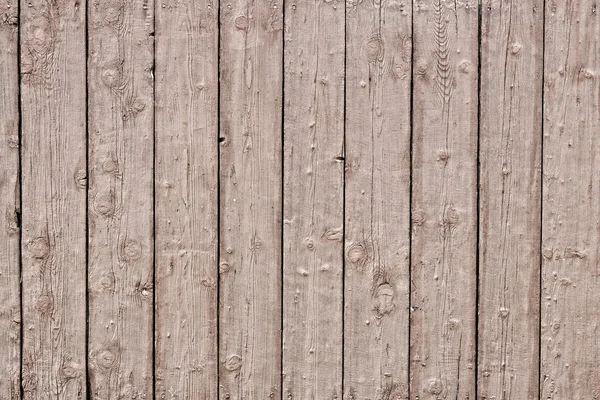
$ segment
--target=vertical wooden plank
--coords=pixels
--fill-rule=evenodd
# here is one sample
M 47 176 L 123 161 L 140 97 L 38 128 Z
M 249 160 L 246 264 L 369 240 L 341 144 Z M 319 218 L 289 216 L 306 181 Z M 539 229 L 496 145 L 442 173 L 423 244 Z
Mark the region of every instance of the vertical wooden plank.
M 220 342 L 220 395 L 222 399 L 279 398 L 281 394 L 281 357 L 282 197 L 282 96 L 283 20 L 281 0 L 257 2 L 246 0 L 221 1 L 221 32 L 220 65 L 221 82 L 220 127 L 220 316 L 219 326 Z
M 10 0 L 0 4 L 0 81 L 2 85 L 0 93 L 0 217 L 2 222 L 0 228 L 0 330 L 2 334 L 0 338 L 0 399 L 20 399 L 20 371 L 21 367 L 20 354 L 21 333 L 20 328 L 20 245 L 19 241 L 20 221 L 20 192 L 18 172 L 19 164 L 19 117 L 18 102 L 19 94 L 18 53 L 18 0 Z
M 542 390 L 541 397 L 545 399 L 591 399 L 600 395 L 600 354 L 598 336 L 600 325 L 600 269 L 599 265 L 600 187 L 598 171 L 600 164 L 600 51 L 600 18 L 596 0 L 575 0 L 566 2 L 546 0 L 546 8 L 543 164 L 542 297 L 541 343 L 542 361 L 541 368 Z
M 410 130 L 411 34 L 412 2 L 394 0 L 378 1 L 347 1 L 346 12 L 347 26 L 346 167 L 345 310 L 344 334 L 345 338 L 344 384 L 345 398 L 351 399 L 378 398 L 405 398 L 408 392 L 409 306 Z
M 499 398 L 538 399 L 540 237 L 541 175 L 543 40 L 543 0 L 536 0 L 531 2 L 486 0 L 482 4 L 482 37 L 480 139 L 480 258 L 478 360 L 479 398 Z
M 412 282 L 411 305 L 414 311 L 411 315 L 411 399 L 451 398 L 475 399 L 475 339 L 477 226 L 477 187 L 478 3 L 474 0 L 459 2 L 448 0 L 416 0 L 414 7 L 414 50 L 413 79 L 414 90 L 413 181 Z
M 21 57 L 22 135 L 22 196 L 23 212 L 22 229 L 23 347 L 22 386 L 25 399 L 77 399 L 86 397 L 85 337 L 86 332 L 86 117 L 85 2 L 80 0 L 51 1 L 45 0 L 21 1 Z
M 342 246 L 343 226 L 343 194 L 344 90 L 344 2 L 337 0 L 326 2 L 317 0 L 300 2 L 290 1 L 285 4 L 284 143 L 284 238 L 283 315 L 284 327 L 283 345 L 284 399 L 321 399 L 342 397 L 342 346 L 343 250 Z
M 218 3 L 212 0 L 196 1 L 166 0 L 156 6 L 156 178 L 156 291 L 156 382 L 157 398 L 217 399 L 217 291 L 218 147 L 217 114 L 218 91 Z
M 108 1 L 93 0 L 89 7 L 89 76 L 89 194 L 88 198 L 89 220 L 89 366 L 91 395 L 96 399 L 129 398 L 153 398 L 153 149 L 154 143 L 153 120 L 153 1 L 112 0 Z

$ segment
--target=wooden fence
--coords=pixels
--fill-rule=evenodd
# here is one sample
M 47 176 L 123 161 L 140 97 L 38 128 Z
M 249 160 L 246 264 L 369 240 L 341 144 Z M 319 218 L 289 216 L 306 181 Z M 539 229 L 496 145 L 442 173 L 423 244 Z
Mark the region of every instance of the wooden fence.
M 595 0 L 155 0 L 5 0 L 0 3 L 0 386 L 0 399 L 342 399 L 346 400 L 515 399 L 593 400 L 600 396 L 600 22 Z

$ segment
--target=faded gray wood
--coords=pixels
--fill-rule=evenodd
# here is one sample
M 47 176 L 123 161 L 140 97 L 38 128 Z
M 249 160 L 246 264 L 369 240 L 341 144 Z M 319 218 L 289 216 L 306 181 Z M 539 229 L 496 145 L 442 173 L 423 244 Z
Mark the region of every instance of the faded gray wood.
M 346 6 L 347 31 L 346 162 L 345 311 L 344 395 L 346 399 L 405 398 L 408 393 L 409 264 L 410 156 L 411 8 L 410 2 L 349 1 Z
M 459 2 L 450 0 L 418 1 L 414 2 L 414 49 L 413 72 L 414 87 L 413 142 L 412 264 L 411 323 L 411 399 L 447 398 L 475 399 L 475 344 L 477 208 L 477 129 L 478 3 L 474 0 Z
M 89 120 L 89 191 L 88 202 L 89 234 L 89 366 L 91 396 L 96 399 L 133 398 L 153 398 L 153 372 L 153 162 L 154 137 L 153 86 L 153 22 L 154 6 L 152 1 L 113 0 L 107 1 L 94 0 L 89 5 L 89 75 Z
M 21 318 L 20 311 L 20 264 L 19 221 L 20 217 L 19 156 L 19 111 L 18 107 L 19 89 L 18 58 L 18 0 L 8 0 L 0 4 L 0 80 L 1 84 L 0 95 L 0 220 L 0 293 L 0 365 L 0 399 L 20 399 L 20 379 L 21 359 L 20 348 L 21 344 L 20 327 Z
M 331 2 L 313 1 L 285 3 L 285 62 L 284 89 L 285 93 L 284 116 L 284 190 L 283 355 L 283 399 L 321 399 L 342 397 L 343 277 L 343 201 L 344 81 L 344 2 L 336 0 Z
M 281 394 L 281 357 L 282 197 L 282 36 L 283 25 L 282 2 L 278 0 L 256 3 L 246 0 L 234 0 L 221 3 L 220 88 L 221 92 L 220 117 L 220 306 L 219 335 L 220 399 L 280 398 Z
M 217 318 L 218 172 L 218 92 L 218 1 L 173 1 L 158 3 L 156 9 L 156 214 L 156 372 L 156 398 L 217 399 Z
M 21 151 L 22 179 L 22 287 L 23 291 L 22 386 L 24 399 L 77 399 L 86 397 L 86 367 L 85 363 L 86 325 L 86 109 L 85 43 L 86 7 L 84 0 L 67 0 L 59 2 L 43 0 L 26 0 L 20 6 L 22 145 Z
M 600 161 L 600 78 L 600 17 L 595 0 L 577 0 L 566 2 L 546 0 L 545 69 L 544 104 L 542 253 L 541 378 L 543 399 L 590 399 L 599 396 L 600 380 L 598 334 L 600 315 L 600 279 L 599 256 L 600 192 L 598 168 Z
M 479 354 L 479 398 L 493 398 L 538 399 L 540 240 L 542 109 L 543 39 L 543 0 L 530 2 L 485 0 L 482 6 L 482 37 L 480 139 L 480 240 L 479 327 L 478 344 Z

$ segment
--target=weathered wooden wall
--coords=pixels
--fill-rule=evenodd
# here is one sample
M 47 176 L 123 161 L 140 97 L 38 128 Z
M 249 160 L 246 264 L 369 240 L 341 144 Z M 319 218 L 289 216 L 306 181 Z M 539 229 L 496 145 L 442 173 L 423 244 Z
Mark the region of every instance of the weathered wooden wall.
M 4 0 L 0 10 L 0 399 L 330 399 L 361 400 L 516 399 L 592 400 L 600 397 L 600 229 L 600 17 L 595 0 L 302 0 Z

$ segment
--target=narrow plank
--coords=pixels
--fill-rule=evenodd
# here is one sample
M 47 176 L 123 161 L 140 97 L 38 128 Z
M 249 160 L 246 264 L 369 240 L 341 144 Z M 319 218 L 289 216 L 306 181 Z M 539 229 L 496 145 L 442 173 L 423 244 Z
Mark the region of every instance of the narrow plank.
M 598 345 L 598 334 L 600 327 L 600 271 L 599 264 L 600 186 L 598 180 L 600 141 L 598 134 L 600 127 L 600 19 L 595 0 L 575 0 L 567 2 L 548 0 L 546 6 L 543 166 L 542 264 L 541 369 L 542 390 L 541 399 L 592 399 L 600 394 L 600 351 Z
M 0 232 L 0 330 L 3 334 L 0 339 L 0 399 L 20 399 L 20 371 L 21 367 L 20 352 L 21 335 L 20 296 L 20 247 L 19 238 L 20 224 L 19 151 L 19 112 L 18 108 L 19 90 L 18 56 L 17 52 L 19 36 L 18 27 L 18 0 L 9 0 L 0 4 L 0 81 L 2 85 L 0 92 L 0 169 L 0 217 L 2 221 Z
M 541 171 L 543 42 L 543 0 L 529 2 L 485 0 L 482 5 L 482 38 L 480 138 L 480 257 L 478 357 L 479 398 L 499 398 L 538 399 L 539 315 Z
M 411 30 L 412 6 L 409 2 L 395 1 L 348 1 L 346 8 L 347 29 L 346 162 L 345 314 L 344 335 L 345 339 L 344 382 L 345 399 L 381 398 L 406 398 L 408 393 L 409 307 L 410 134 Z
M 340 0 L 328 2 L 316 0 L 303 2 L 287 2 L 285 12 L 284 133 L 284 200 L 283 345 L 284 399 L 329 399 L 342 397 L 343 279 L 343 201 L 344 83 L 344 2 Z
M 282 197 L 282 86 L 283 26 L 282 1 L 255 2 L 248 0 L 233 0 L 221 2 L 221 27 L 220 66 L 221 85 L 220 118 L 220 300 L 219 328 L 220 399 L 280 398 L 281 394 L 281 357 Z
M 80 399 L 86 397 L 86 191 L 86 70 L 85 47 L 86 3 L 80 0 L 51 1 L 45 0 L 27 0 L 20 3 L 21 48 L 22 172 L 22 241 L 23 335 L 22 386 L 24 399 Z
M 153 120 L 153 1 L 112 0 L 108 1 L 93 0 L 89 5 L 88 63 L 89 103 L 88 123 L 89 127 L 89 194 L 88 198 L 89 232 L 89 359 L 88 363 L 91 395 L 96 399 L 131 398 L 153 398 L 153 149 L 154 143 Z
M 156 382 L 157 398 L 217 399 L 217 318 L 218 172 L 218 112 L 218 2 L 187 0 L 183 1 L 169 0 L 157 3 L 156 12 L 156 236 Z
M 475 346 L 477 223 L 477 138 L 478 3 L 474 0 L 459 2 L 451 0 L 418 1 L 414 3 L 414 42 L 413 83 L 414 87 L 413 142 L 412 282 L 411 305 L 414 311 L 411 316 L 411 399 L 428 398 L 475 399 Z

